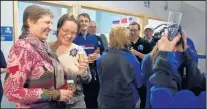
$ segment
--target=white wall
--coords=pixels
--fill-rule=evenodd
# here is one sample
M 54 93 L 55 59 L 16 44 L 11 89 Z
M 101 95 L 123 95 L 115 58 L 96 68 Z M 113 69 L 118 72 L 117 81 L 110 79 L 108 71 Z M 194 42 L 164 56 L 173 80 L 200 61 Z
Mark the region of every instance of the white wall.
M 107 1 L 78 1 L 81 3 L 92 5 L 96 5 L 101 6 L 114 8 L 118 9 L 125 10 L 138 13 L 142 13 L 150 15 L 155 17 L 166 18 L 167 20 L 168 15 L 168 11 L 165 11 L 163 8 L 163 3 L 165 2 L 161 1 L 150 1 L 150 8 L 144 7 L 144 1 L 109 1 L 111 2 Z M 180 1 L 168 1 L 168 5 L 169 9 L 175 11 L 179 11 L 180 9 Z
M 192 39 L 195 45 L 197 51 L 200 52 L 205 52 L 206 54 L 206 33 L 205 35 L 206 27 L 205 29 L 206 20 L 205 3 L 207 1 L 183 1 L 185 2 L 181 2 L 181 11 L 183 14 L 182 18 L 181 23 L 188 36 Z M 206 69 L 206 65 L 205 63 L 206 59 L 199 59 L 199 68 L 200 68 L 202 72 L 206 72 L 205 67 Z

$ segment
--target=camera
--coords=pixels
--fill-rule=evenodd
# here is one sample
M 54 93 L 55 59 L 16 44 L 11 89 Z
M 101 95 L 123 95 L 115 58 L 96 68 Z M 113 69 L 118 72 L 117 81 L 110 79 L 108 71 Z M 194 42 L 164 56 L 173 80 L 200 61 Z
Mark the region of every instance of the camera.
M 181 25 L 177 24 L 171 24 L 173 25 L 165 24 L 161 24 L 157 26 L 154 31 L 153 36 L 153 37 L 156 42 L 160 39 L 161 39 L 162 35 L 166 32 L 168 33 L 168 38 L 171 42 L 176 36 L 181 35 L 181 38 L 182 36 L 181 31 L 182 30 Z M 183 42 L 182 37 L 181 40 L 176 44 L 182 44 Z

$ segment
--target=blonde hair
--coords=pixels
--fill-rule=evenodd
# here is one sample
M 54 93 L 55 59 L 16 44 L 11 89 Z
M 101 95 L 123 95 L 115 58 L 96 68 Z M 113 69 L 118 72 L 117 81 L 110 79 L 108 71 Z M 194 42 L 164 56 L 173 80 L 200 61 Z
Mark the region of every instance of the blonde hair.
M 129 32 L 127 28 L 119 26 L 115 26 L 117 27 L 113 27 L 110 32 L 109 35 L 110 48 L 115 48 L 120 49 L 121 47 L 121 49 L 125 48 L 124 44 L 125 45 L 130 43 L 129 36 Z

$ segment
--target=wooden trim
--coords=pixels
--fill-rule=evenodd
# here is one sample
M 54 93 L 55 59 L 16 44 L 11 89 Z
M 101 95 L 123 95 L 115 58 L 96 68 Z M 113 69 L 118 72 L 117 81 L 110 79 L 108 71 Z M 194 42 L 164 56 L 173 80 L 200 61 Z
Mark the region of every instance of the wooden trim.
M 148 24 L 148 20 L 149 16 L 148 15 L 144 15 L 144 17 L 143 17 L 140 31 L 140 36 L 143 37 L 145 36 L 143 35 L 144 33 L 144 27 Z
M 165 19 L 164 19 L 156 17 L 149 16 L 148 19 L 159 20 L 159 21 L 163 21 L 167 22 L 169 20 Z
M 140 36 L 143 36 L 143 32 L 142 33 L 141 31 L 143 31 L 143 30 L 144 25 L 143 27 L 144 22 L 143 24 L 144 18 L 145 15 L 143 14 L 136 13 L 124 10 L 117 9 L 109 7 L 107 7 L 107 8 L 103 6 L 91 5 L 85 4 L 78 2 L 78 14 L 82 13 L 81 12 L 81 8 L 91 9 L 96 10 L 105 11 L 115 13 L 126 15 L 131 16 L 139 17 L 140 18 L 140 22 L 141 30 L 140 28 Z
M 107 7 L 107 8 L 103 6 L 91 5 L 83 3 L 80 3 L 78 0 L 78 14 L 82 13 L 81 12 L 81 8 L 83 8 L 97 10 L 105 11 L 115 13 L 126 15 L 134 16 L 136 17 L 140 17 L 140 27 L 141 25 L 140 31 L 140 35 L 142 38 L 143 34 L 144 28 L 148 23 L 148 19 L 159 20 L 159 21 L 163 21 L 167 22 L 167 19 L 164 19 L 156 17 L 151 16 L 144 14 L 131 12 L 124 10 L 117 9 L 109 7 Z
M 124 10 L 117 9 L 115 8 L 107 7 L 107 8 L 103 6 L 88 5 L 88 4 L 79 3 L 78 5 L 82 7 L 80 8 L 84 8 L 97 10 L 106 11 L 116 13 L 127 15 L 141 17 L 145 16 L 143 15 L 145 14 L 140 14 L 128 11 Z
M 75 8 L 75 4 L 73 4 L 73 5 L 68 7 L 69 9 L 69 13 L 70 15 L 74 15 L 75 11 L 74 13 Z
M 71 4 L 67 3 L 69 2 L 61 1 L 38 1 L 41 2 L 55 5 L 59 5 L 69 7 L 67 6 L 72 7 L 75 5 Z
M 77 17 L 81 12 L 81 10 L 82 6 L 78 4 L 80 4 L 79 0 L 78 2 L 77 0 L 77 7 L 78 5 L 77 13 Z
M 13 42 L 16 42 L 18 39 L 18 1 L 13 1 L 13 24 L 14 22 L 13 26 L 14 30 L 13 29 L 14 34 L 13 38 Z
M 78 15 L 81 13 L 81 6 L 78 6 L 78 13 L 77 11 Z
M 149 17 L 150 16 L 146 15 L 144 17 L 144 28 L 148 23 L 148 21 Z

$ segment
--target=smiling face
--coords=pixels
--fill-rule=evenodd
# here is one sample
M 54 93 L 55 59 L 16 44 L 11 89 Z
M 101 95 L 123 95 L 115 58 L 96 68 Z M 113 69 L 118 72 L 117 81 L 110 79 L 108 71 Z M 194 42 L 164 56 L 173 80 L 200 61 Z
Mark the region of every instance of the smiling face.
M 88 29 L 89 23 L 89 18 L 85 16 L 80 16 L 78 19 L 80 23 L 80 31 L 86 31 Z
M 78 26 L 74 21 L 70 21 L 66 20 L 67 21 L 64 21 L 63 25 L 59 28 L 58 37 L 58 42 L 59 40 L 61 44 L 68 46 L 71 44 L 75 37 L 78 31 Z
M 28 32 L 33 36 L 37 37 L 40 40 L 46 40 L 49 32 L 51 31 L 52 27 L 52 21 L 53 15 L 50 11 L 50 10 L 45 8 L 38 5 L 31 5 L 27 7 L 24 11 L 23 15 L 23 19 L 22 32 Z
M 144 32 L 145 36 L 149 39 L 152 38 L 153 30 L 150 28 L 148 28 L 144 30 Z
M 139 35 L 140 30 L 140 26 L 137 24 L 132 24 L 129 26 L 130 38 L 133 42 Z
M 52 30 L 52 17 L 49 15 L 43 15 L 42 17 L 35 22 L 31 20 L 30 21 L 30 17 L 28 20 L 29 28 L 29 32 L 35 36 L 39 39 L 42 40 L 46 40 L 50 31 Z

